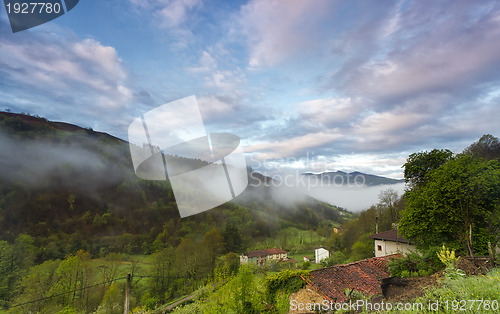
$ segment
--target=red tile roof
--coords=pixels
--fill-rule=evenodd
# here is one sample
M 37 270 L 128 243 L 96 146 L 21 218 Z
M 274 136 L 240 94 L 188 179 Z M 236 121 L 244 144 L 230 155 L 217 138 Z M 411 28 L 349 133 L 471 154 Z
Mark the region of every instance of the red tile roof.
M 283 254 L 287 252 L 283 250 L 277 248 L 273 248 L 271 249 L 267 249 L 252 251 L 246 253 L 246 254 L 249 258 L 256 257 L 262 257 L 270 255 L 279 254 Z
M 374 239 L 390 241 L 402 243 L 410 243 L 411 245 L 411 242 L 402 237 L 401 234 L 400 235 L 395 228 L 391 230 L 375 234 L 373 234 L 367 237 Z
M 371 258 L 347 264 L 333 266 L 315 270 L 310 272 L 310 278 L 303 277 L 304 280 L 326 298 L 330 301 L 340 303 L 349 299 L 344 292 L 345 289 L 358 291 L 370 295 L 382 293 L 381 286 L 381 279 L 389 277 L 388 264 L 392 259 L 402 257 L 398 254 L 388 256 Z

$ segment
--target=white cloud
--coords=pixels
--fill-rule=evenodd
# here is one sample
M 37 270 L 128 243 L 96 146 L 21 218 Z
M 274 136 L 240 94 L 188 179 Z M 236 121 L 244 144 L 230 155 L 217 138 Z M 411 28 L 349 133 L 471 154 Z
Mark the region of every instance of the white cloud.
M 129 0 L 136 8 L 139 13 L 151 15 L 154 19 L 155 23 L 161 28 L 176 30 L 182 29 L 183 26 L 189 19 L 194 10 L 202 5 L 202 0 L 153 0 L 149 1 L 145 0 Z
M 101 109 L 110 109 L 123 107 L 126 102 L 131 100 L 132 92 L 124 85 L 126 80 L 127 76 L 115 49 L 104 45 L 92 39 L 62 41 L 56 38 L 47 39 L 40 36 L 33 36 L 29 41 L 20 41 L 12 39 L 0 41 L 0 54 L 6 65 L 17 70 L 4 73 L 10 78 L 25 86 L 31 86 L 38 90 L 44 90 L 46 94 L 61 95 L 73 95 L 88 98 L 96 97 Z
M 342 135 L 332 130 L 329 131 L 325 131 L 306 134 L 282 140 L 257 144 L 252 144 L 244 147 L 244 151 L 250 153 L 260 153 L 260 158 L 269 159 L 289 157 L 301 152 L 306 149 L 311 149 L 318 148 L 316 147 L 330 143 L 342 137 Z
M 252 0 L 241 8 L 239 16 L 237 17 L 240 29 L 239 30 L 247 39 L 250 52 L 249 67 L 256 67 L 271 66 L 283 61 L 288 57 L 301 51 L 312 50 L 317 43 L 314 39 L 313 33 L 319 29 L 319 22 L 326 17 L 327 9 L 333 2 L 328 0 L 312 1 L 290 0 L 291 1 L 268 0 Z

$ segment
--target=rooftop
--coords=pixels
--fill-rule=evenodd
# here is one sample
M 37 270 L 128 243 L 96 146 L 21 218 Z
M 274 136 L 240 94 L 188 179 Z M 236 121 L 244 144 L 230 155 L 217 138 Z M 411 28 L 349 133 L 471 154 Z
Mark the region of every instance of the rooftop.
M 402 257 L 398 254 L 388 256 L 371 258 L 347 264 L 333 266 L 319 269 L 310 272 L 310 278 L 302 277 L 307 283 L 315 289 L 327 299 L 333 302 L 343 302 L 349 299 L 344 290 L 353 290 L 370 295 L 382 293 L 381 286 L 381 279 L 389 277 L 388 264 L 392 259 Z
M 270 255 L 279 254 L 283 254 L 287 252 L 283 250 L 277 248 L 273 248 L 271 249 L 267 249 L 251 251 L 245 253 L 244 255 L 247 255 L 249 258 L 254 257 L 262 257 Z
M 411 242 L 406 239 L 400 234 L 398 233 L 396 229 L 392 229 L 392 230 L 382 232 L 370 235 L 369 238 L 380 240 L 392 241 L 395 242 L 403 243 L 407 243 L 411 244 Z

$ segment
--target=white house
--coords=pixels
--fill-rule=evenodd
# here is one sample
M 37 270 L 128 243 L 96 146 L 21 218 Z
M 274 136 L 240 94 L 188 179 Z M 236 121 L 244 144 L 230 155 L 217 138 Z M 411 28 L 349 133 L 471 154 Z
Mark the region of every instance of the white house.
M 240 256 L 240 264 L 249 263 L 255 264 L 259 266 L 263 265 L 269 262 L 275 262 L 282 261 L 287 259 L 287 252 L 281 249 L 275 248 L 270 249 L 266 249 L 247 252 L 241 255 Z
M 329 252 L 326 248 L 322 247 L 315 249 L 315 263 L 319 263 L 318 264 L 324 259 L 328 258 L 329 256 Z
M 398 233 L 396 229 L 395 229 L 371 235 L 368 237 L 374 239 L 375 257 L 387 256 L 396 253 L 406 253 L 411 251 L 415 251 L 415 246 L 409 241 L 405 239 L 400 235 Z

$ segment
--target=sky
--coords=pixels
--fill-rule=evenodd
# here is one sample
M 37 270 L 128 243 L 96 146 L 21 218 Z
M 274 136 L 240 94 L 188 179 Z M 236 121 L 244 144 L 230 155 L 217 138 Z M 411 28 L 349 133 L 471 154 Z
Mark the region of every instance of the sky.
M 485 134 L 500 135 L 500 1 L 382 1 L 286 0 L 214 1 L 192 0 L 82 0 L 75 8 L 59 18 L 29 30 L 12 34 L 4 6 L 0 7 L 0 109 L 33 114 L 106 132 L 126 140 L 128 127 L 136 117 L 163 104 L 192 95 L 196 96 L 207 132 L 228 132 L 239 136 L 249 164 L 263 172 L 287 173 L 291 171 L 358 171 L 395 178 L 403 178 L 402 166 L 409 154 L 435 148 L 447 148 L 458 153 Z

